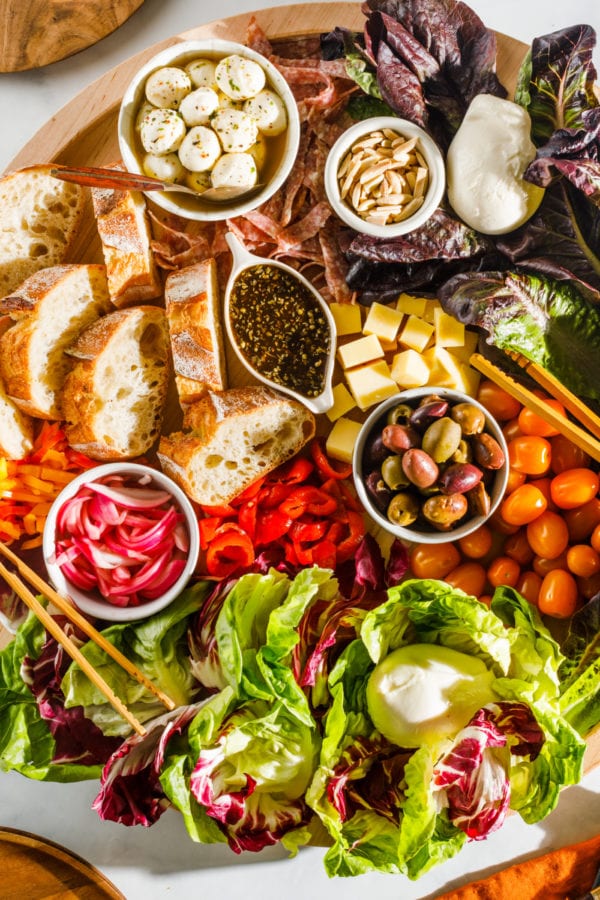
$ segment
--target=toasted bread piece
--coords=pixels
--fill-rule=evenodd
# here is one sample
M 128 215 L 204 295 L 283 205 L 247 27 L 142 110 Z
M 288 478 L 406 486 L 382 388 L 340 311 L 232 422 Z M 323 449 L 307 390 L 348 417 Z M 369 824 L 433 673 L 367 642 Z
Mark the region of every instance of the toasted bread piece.
M 161 437 L 158 452 L 161 467 L 198 503 L 213 506 L 228 503 L 257 479 L 271 471 L 296 453 L 315 435 L 315 420 L 313 414 L 299 402 L 285 397 L 264 386 L 233 388 L 220 393 L 210 392 L 198 402 L 186 408 L 184 415 L 184 427 L 188 430 Z
M 170 334 L 176 386 L 181 406 L 185 406 L 195 402 L 209 391 L 223 391 L 227 385 L 216 264 L 212 258 L 170 273 L 165 282 L 165 304 Z
M 97 460 L 112 460 L 133 458 L 146 453 L 158 438 L 160 432 L 170 370 L 168 330 L 164 310 L 151 306 L 140 306 L 111 312 L 82 332 L 69 351 L 75 362 L 64 383 L 61 399 L 62 414 L 65 420 L 65 433 L 71 446 Z
M 0 245 L 0 297 L 10 293 L 35 271 L 59 264 L 67 259 L 70 248 L 74 242 L 83 212 L 85 195 L 84 189 L 78 185 L 60 181 L 50 175 L 51 165 L 34 165 L 8 174 L 0 178 L 0 231 L 2 238 Z
M 82 330 L 111 308 L 106 282 L 105 267 L 101 265 L 61 265 L 42 270 L 29 277 L 16 292 L 0 300 L 0 313 L 8 314 L 15 323 L 0 338 L 0 372 L 7 394 L 24 413 L 44 419 L 56 419 L 60 417 L 57 397 L 70 366 L 70 362 L 64 351 Z
M 0 378 L 0 456 L 10 459 L 21 459 L 31 451 L 33 444 L 33 419 L 21 412 L 11 399 L 7 396 L 4 386 Z M 0 321 L 0 336 L 5 333 L 12 324 L 10 316 L 1 316 Z
M 139 192 L 92 188 L 92 202 L 106 266 L 109 291 L 112 303 L 119 308 L 146 302 L 162 296 L 163 288 L 150 246 L 151 238 L 144 195 Z

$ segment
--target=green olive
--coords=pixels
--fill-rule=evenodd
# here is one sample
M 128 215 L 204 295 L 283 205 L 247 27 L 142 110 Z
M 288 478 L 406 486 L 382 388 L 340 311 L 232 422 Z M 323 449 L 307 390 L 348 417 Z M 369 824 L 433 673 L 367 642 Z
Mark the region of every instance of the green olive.
M 381 469 L 381 474 L 384 482 L 390 489 L 395 491 L 407 486 L 410 482 L 405 473 L 402 466 L 402 459 L 400 455 L 395 454 L 386 458 L 382 464 Z
M 472 460 L 472 450 L 470 444 L 462 438 L 457 448 L 450 458 L 453 463 L 470 463 Z
M 398 404 L 389 411 L 387 417 L 387 425 L 406 424 L 413 411 L 411 407 L 406 404 Z
M 416 498 L 407 492 L 402 492 L 395 495 L 392 499 L 387 510 L 387 517 L 392 524 L 404 527 L 408 526 L 415 522 L 419 513 L 419 504 Z
M 436 463 L 443 463 L 450 459 L 458 448 L 462 437 L 462 433 L 460 425 L 448 416 L 444 416 L 435 420 L 427 429 L 423 435 L 421 447 Z
M 484 430 L 486 422 L 485 416 L 482 410 L 470 403 L 464 402 L 455 405 L 452 409 L 450 414 L 452 419 L 460 425 L 463 435 L 467 435 L 480 434 Z

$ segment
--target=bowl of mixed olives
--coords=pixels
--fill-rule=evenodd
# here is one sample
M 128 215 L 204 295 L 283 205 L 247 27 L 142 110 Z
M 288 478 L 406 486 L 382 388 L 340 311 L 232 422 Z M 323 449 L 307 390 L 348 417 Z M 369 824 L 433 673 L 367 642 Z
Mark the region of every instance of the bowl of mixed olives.
M 463 537 L 475 530 L 494 512 L 505 492 L 508 476 L 508 453 L 505 439 L 498 424 L 481 404 L 467 395 L 450 389 L 428 387 L 404 391 L 384 401 L 369 415 L 360 432 L 354 449 L 353 470 L 357 492 L 368 513 L 383 528 L 398 537 L 413 542 L 438 543 Z

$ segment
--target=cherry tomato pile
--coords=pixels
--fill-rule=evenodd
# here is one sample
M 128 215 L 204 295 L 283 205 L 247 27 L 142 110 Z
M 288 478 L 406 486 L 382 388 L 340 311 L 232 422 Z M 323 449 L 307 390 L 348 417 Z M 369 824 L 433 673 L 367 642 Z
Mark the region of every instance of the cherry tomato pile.
M 507 491 L 499 508 L 489 521 L 472 534 L 456 542 L 438 545 L 417 545 L 410 552 L 410 568 L 415 577 L 439 578 L 488 603 L 494 590 L 499 585 L 512 586 L 544 614 L 565 619 L 600 590 L 600 477 L 586 453 L 491 381 L 482 381 L 477 399 L 501 422 L 508 445 L 510 470 Z M 566 414 L 561 404 L 538 392 L 561 416 Z
M 260 552 L 267 550 L 278 552 L 283 560 L 293 566 L 318 566 L 331 568 L 352 558 L 366 531 L 359 501 L 346 482 L 352 475 L 352 466 L 334 466 L 326 456 L 319 441 L 315 440 L 310 445 L 310 457 L 297 457 L 256 482 L 226 507 L 202 507 L 202 515 L 199 520 L 201 552 L 199 572 L 221 578 L 250 567 Z

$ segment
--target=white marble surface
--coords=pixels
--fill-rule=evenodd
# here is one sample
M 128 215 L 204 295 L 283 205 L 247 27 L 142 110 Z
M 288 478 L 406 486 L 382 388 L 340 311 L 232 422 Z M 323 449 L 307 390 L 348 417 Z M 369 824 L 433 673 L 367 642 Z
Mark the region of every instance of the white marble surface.
M 600 833 L 600 769 L 563 793 L 556 811 L 538 826 L 527 826 L 515 815 L 489 840 L 468 845 L 458 856 L 414 883 L 397 876 L 367 875 L 354 879 L 327 879 L 321 864 L 322 850 L 309 848 L 290 861 L 276 849 L 237 857 L 225 847 L 197 846 L 188 839 L 179 815 L 171 811 L 149 830 L 102 823 L 90 809 L 97 787 L 92 783 L 57 785 L 32 782 L 12 773 L 0 775 L 0 825 L 28 830 L 57 841 L 96 864 L 132 900 L 198 896 L 243 897 L 247 900 L 303 900 L 308 896 L 318 900 L 360 900 L 375 893 L 379 900 L 412 900 L 435 897 L 445 889 L 494 871 L 511 862 Z M 0 142 L 0 170 L 6 169 L 21 146 L 33 136 L 39 126 L 92 81 L 128 57 L 162 39 L 208 21 L 266 6 L 278 5 L 276 0 L 203 0 L 200 4 L 183 0 L 148 0 L 117 32 L 76 56 L 36 71 L 0 75 L 0 120 L 3 124 Z M 487 25 L 524 41 L 571 24 L 588 21 L 600 32 L 600 7 L 597 0 L 471 0 L 471 4 Z

